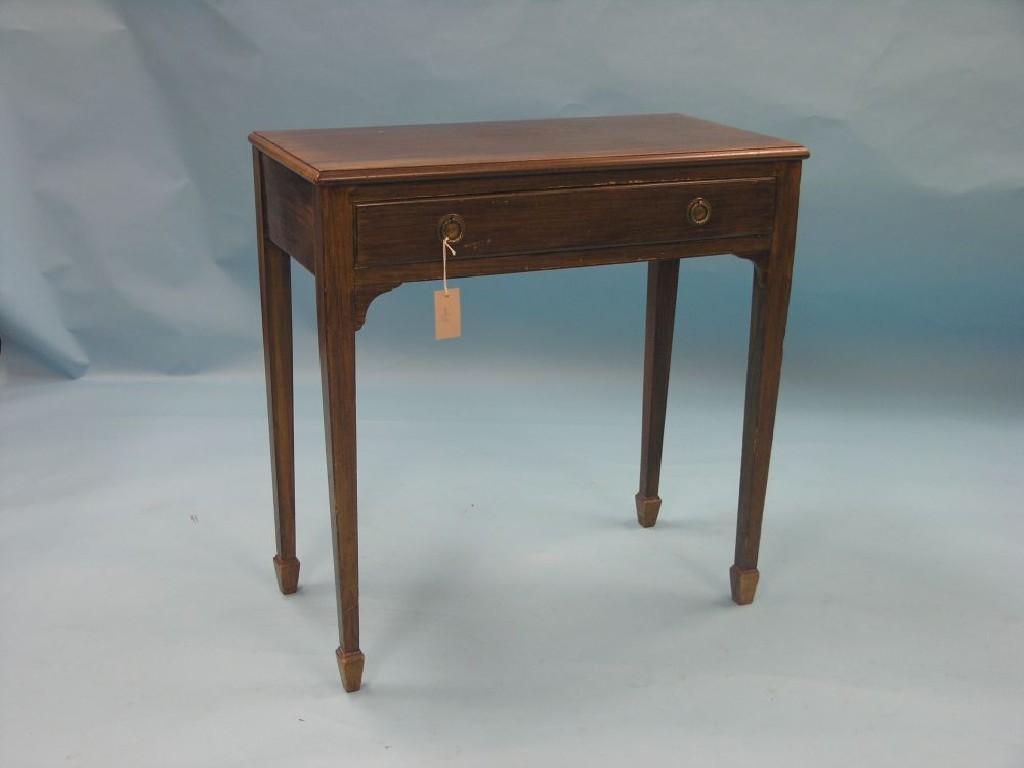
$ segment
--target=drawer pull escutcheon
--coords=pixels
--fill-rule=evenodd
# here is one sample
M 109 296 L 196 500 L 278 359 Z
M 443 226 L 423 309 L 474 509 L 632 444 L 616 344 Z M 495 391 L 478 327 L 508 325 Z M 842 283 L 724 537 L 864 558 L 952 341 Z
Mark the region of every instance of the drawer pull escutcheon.
M 690 222 L 696 225 L 704 225 L 710 220 L 711 214 L 711 205 L 707 200 L 701 197 L 698 197 L 690 202 L 687 211 L 687 215 Z
M 442 241 L 446 239 L 451 243 L 457 243 L 461 241 L 463 237 L 465 229 L 465 222 L 462 216 L 458 214 L 447 214 L 440 219 L 438 226 L 438 239 Z

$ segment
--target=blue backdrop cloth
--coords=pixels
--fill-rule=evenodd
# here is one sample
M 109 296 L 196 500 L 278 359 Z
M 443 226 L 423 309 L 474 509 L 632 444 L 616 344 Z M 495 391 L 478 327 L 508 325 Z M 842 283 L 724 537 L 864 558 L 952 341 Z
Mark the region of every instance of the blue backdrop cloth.
M 0 2 L 0 333 L 6 343 L 65 376 L 97 372 L 188 373 L 257 368 L 260 358 L 251 168 L 246 136 L 249 130 L 676 111 L 798 140 L 813 149 L 805 170 L 797 269 L 787 353 L 788 376 L 907 384 L 908 378 L 1005 395 L 1019 389 L 1024 341 L 1024 6 L 1018 2 L 695 2 L 315 2 L 283 4 L 247 1 L 183 2 Z M 464 294 L 466 330 L 461 355 L 559 355 L 570 349 L 601 362 L 635 361 L 644 279 L 641 266 L 481 280 Z M 741 361 L 748 286 L 746 264 L 721 259 L 692 261 L 684 267 L 681 309 L 691 350 L 710 366 Z M 374 304 L 362 341 L 375 354 L 430 354 L 429 286 L 406 286 Z M 300 276 L 296 288 L 298 333 L 311 333 L 312 294 Z
M 808 1 L 406 0 L 271 2 L 267 0 L 0 0 L 0 617 L 0 766 L 460 767 L 674 765 L 730 767 L 1024 766 L 1024 583 L 1019 577 L 1024 515 L 1024 4 L 1019 0 Z M 433 341 L 431 283 L 406 284 L 376 300 L 358 337 L 361 644 L 368 657 L 365 690 L 348 698 L 337 679 L 332 537 L 311 277 L 294 268 L 296 532 L 301 591 L 284 600 L 272 574 L 274 523 L 262 364 L 250 130 L 615 114 L 679 111 L 807 144 L 795 277 L 755 605 L 733 609 L 730 599 L 752 265 L 729 255 L 683 262 L 657 529 L 634 523 L 640 436 L 645 267 L 637 264 L 469 279 L 461 283 L 463 337 Z

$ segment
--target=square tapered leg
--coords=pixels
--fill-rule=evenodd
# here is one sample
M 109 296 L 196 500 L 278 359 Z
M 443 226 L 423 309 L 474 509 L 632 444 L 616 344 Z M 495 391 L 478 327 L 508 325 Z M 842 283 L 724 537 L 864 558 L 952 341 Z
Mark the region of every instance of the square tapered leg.
M 654 527 L 662 502 L 658 493 L 663 447 L 679 268 L 679 259 L 649 262 L 648 269 L 643 394 L 641 459 L 639 490 L 635 498 L 638 523 L 643 527 Z
M 735 602 L 742 605 L 752 602 L 759 579 L 758 558 L 782 362 L 783 345 L 792 280 L 800 177 L 800 165 L 791 165 L 780 175 L 777 207 L 770 252 L 755 261 L 752 297 L 751 326 L 745 399 L 735 555 L 731 574 L 732 594 Z
M 295 521 L 294 420 L 291 279 L 291 257 L 266 237 L 264 220 L 263 169 L 260 154 L 254 151 L 254 175 L 256 186 L 257 232 L 263 339 L 274 509 L 276 552 L 273 562 L 280 590 L 285 595 L 295 593 L 298 585 L 299 563 L 296 557 Z

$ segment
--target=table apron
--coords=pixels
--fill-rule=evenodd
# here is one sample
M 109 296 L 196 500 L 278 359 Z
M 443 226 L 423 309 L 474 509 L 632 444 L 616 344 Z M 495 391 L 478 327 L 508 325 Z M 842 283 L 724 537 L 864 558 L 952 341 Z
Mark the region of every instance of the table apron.
M 770 248 L 771 237 L 753 236 L 690 241 L 679 243 L 647 244 L 584 250 L 570 250 L 532 254 L 524 254 L 461 260 L 448 263 L 448 275 L 449 279 L 484 275 L 506 274 L 568 268 L 642 262 L 658 260 L 732 254 L 744 258 L 753 258 L 767 253 Z M 442 270 L 439 257 L 435 262 L 418 262 L 389 266 L 355 269 L 354 276 L 357 285 L 381 285 L 393 283 L 440 280 Z

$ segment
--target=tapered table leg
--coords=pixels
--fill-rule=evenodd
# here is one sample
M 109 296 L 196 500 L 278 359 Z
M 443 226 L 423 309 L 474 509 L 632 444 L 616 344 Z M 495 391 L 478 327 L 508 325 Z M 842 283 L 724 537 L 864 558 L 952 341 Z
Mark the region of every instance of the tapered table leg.
M 291 594 L 297 591 L 300 564 L 296 557 L 295 536 L 294 425 L 291 282 L 290 256 L 267 239 L 264 227 L 264 205 L 262 185 L 262 168 L 259 155 L 254 149 L 254 167 L 256 183 L 257 232 L 264 354 L 275 516 L 276 553 L 273 562 L 280 590 L 284 594 Z
M 759 578 L 758 557 L 782 361 L 783 345 L 792 280 L 800 175 L 800 164 L 789 164 L 782 170 L 778 184 L 778 204 L 771 249 L 767 255 L 755 261 L 751 321 L 751 328 L 745 401 L 735 560 L 730 572 L 732 599 L 738 604 L 745 605 L 753 601 Z
M 662 503 L 658 490 L 663 447 L 679 268 L 679 259 L 653 261 L 648 264 L 648 271 L 644 365 L 641 458 L 639 490 L 635 497 L 638 522 L 644 527 L 654 527 Z
M 325 415 L 325 425 L 340 646 L 336 653 L 343 686 L 352 693 L 360 688 L 365 657 L 359 647 L 358 545 L 357 530 L 355 329 L 350 249 L 351 240 L 343 191 L 327 187 L 317 189 L 316 207 L 318 251 L 316 265 L 316 286 L 319 344 Z M 342 196 L 341 200 L 331 200 L 334 195 Z

